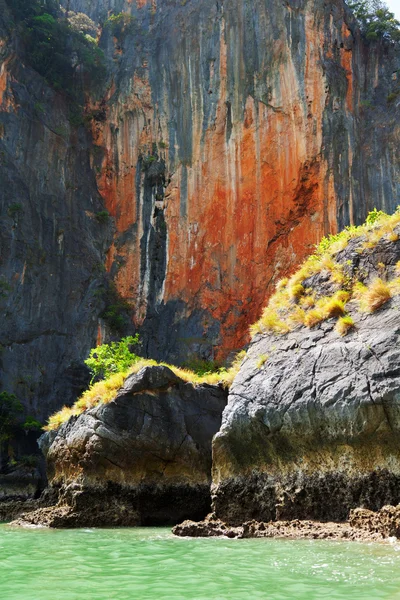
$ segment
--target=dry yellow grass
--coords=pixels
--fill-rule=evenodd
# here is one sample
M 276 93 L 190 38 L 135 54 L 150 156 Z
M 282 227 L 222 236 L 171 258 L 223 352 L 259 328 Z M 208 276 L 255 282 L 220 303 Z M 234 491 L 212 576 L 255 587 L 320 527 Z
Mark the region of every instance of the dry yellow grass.
M 392 296 L 399 295 L 400 293 L 400 277 L 396 277 L 396 278 L 389 282 L 389 285 L 391 293 Z
M 346 315 L 339 318 L 335 326 L 335 331 L 341 336 L 345 336 L 350 330 L 354 328 L 354 321 L 351 316 L 347 315 Z
M 288 294 L 290 299 L 294 301 L 295 301 L 299 300 L 301 296 L 303 296 L 305 290 L 304 289 L 303 285 L 299 283 L 297 283 L 288 288 Z
M 315 296 L 316 295 L 312 294 L 310 295 L 306 295 L 301 298 L 299 302 L 300 306 L 304 309 L 311 308 L 315 306 Z
M 308 311 L 305 316 L 304 323 L 307 327 L 311 328 L 318 324 L 324 320 L 325 320 L 325 314 L 323 310 L 319 308 L 315 308 Z
M 323 313 L 325 319 L 336 317 L 339 317 L 345 314 L 346 310 L 345 306 L 349 298 L 349 293 L 343 290 L 340 290 L 331 297 L 324 297 L 320 299 L 317 303 L 317 308 L 321 309 Z
M 142 359 L 134 364 L 130 369 L 124 372 L 117 373 L 105 380 L 100 381 L 90 386 L 75 403 L 72 407 L 64 407 L 59 411 L 50 417 L 47 424 L 43 429 L 48 431 L 57 429 L 72 416 L 77 416 L 83 413 L 84 411 L 99 405 L 108 403 L 113 400 L 123 385 L 126 378 L 130 374 L 139 372 L 143 367 L 161 365 L 168 367 L 179 377 L 183 380 L 196 386 L 203 384 L 215 385 L 220 384 L 227 388 L 229 388 L 238 372 L 241 364 L 247 352 L 243 351 L 238 353 L 229 369 L 221 369 L 220 372 L 210 373 L 200 376 L 190 370 L 174 366 L 167 363 L 158 363 L 154 360 L 148 359 Z
M 261 369 L 268 360 L 268 355 L 264 354 L 263 354 L 259 356 L 257 360 L 256 365 L 258 369 Z
M 378 309 L 392 297 L 392 293 L 389 283 L 379 278 L 375 278 L 367 288 L 364 294 L 359 297 L 359 307 L 362 312 L 372 313 Z
M 353 226 L 338 234 L 324 238 L 318 246 L 315 253 L 307 259 L 291 277 L 279 281 L 275 292 L 272 296 L 259 321 L 250 327 L 251 335 L 269 332 L 284 334 L 296 327 L 304 325 L 312 327 L 327 319 L 346 317 L 346 303 L 356 299 L 361 310 L 372 312 L 381 306 L 393 295 L 400 292 L 400 260 L 396 267 L 397 282 L 385 282 L 380 278 L 367 286 L 358 280 L 357 276 L 351 277 L 346 273 L 345 266 L 336 260 L 337 253 L 344 249 L 351 239 L 357 238 L 355 245 L 356 252 L 363 253 L 366 248 L 373 248 L 384 237 L 393 243 L 398 240 L 398 234 L 395 229 L 400 223 L 400 208 L 394 215 L 390 216 L 374 209 L 365 224 L 357 227 Z M 318 289 L 311 289 L 307 280 L 314 275 L 323 272 L 328 275 L 331 288 L 338 290 L 330 297 L 318 296 Z M 385 265 L 379 265 L 383 277 Z

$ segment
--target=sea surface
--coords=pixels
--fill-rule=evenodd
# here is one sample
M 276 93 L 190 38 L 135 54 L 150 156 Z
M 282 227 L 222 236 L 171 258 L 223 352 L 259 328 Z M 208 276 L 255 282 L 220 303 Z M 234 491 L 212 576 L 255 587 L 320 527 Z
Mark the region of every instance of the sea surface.
M 2 524 L 0 528 L 0 600 L 139 600 L 143 599 L 162 600 L 290 600 L 355 600 L 400 599 L 400 544 L 373 544 L 327 541 L 254 539 L 248 540 L 176 538 L 165 528 L 52 530 L 40 529 L 21 529 Z

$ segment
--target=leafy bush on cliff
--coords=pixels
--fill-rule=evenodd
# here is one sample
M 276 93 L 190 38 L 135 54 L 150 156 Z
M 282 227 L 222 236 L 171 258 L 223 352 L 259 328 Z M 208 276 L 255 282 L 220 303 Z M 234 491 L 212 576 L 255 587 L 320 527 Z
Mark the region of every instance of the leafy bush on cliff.
M 279 334 L 283 334 L 299 326 L 314 327 L 323 321 L 332 318 L 338 319 L 336 329 L 338 335 L 344 335 L 352 329 L 355 324 L 347 313 L 350 307 L 361 312 L 372 313 L 388 301 L 391 297 L 400 293 L 400 268 L 391 269 L 392 279 L 385 276 L 386 266 L 382 263 L 378 263 L 375 268 L 380 274 L 371 278 L 354 266 L 351 260 L 344 262 L 340 255 L 352 239 L 355 243 L 355 251 L 357 255 L 372 251 L 381 240 L 389 243 L 395 243 L 399 240 L 400 208 L 391 216 L 375 209 L 368 216 L 364 225 L 347 227 L 342 233 L 325 236 L 316 248 L 316 252 L 306 260 L 293 275 L 280 281 L 263 312 L 260 320 L 251 327 L 251 334 L 271 332 Z M 373 263 L 373 256 L 368 260 Z
M 113 374 L 127 371 L 127 369 L 140 360 L 139 356 L 132 352 L 132 348 L 139 344 L 139 337 L 137 334 L 134 336 L 130 336 L 123 338 L 118 342 L 112 342 L 109 344 L 104 344 L 92 349 L 89 356 L 85 361 L 92 374 L 92 381 L 95 379 L 107 379 Z
M 103 26 L 104 29 L 109 29 L 114 37 L 122 41 L 126 36 L 130 35 L 135 33 L 137 28 L 136 18 L 127 13 L 121 12 L 122 13 L 114 14 L 110 15 L 104 23 Z
M 18 416 L 23 410 L 21 403 L 14 394 L 10 394 L 4 391 L 0 393 L 0 443 L 8 439 L 18 424 Z
M 97 291 L 97 295 L 102 298 L 105 306 L 100 316 L 110 328 L 114 332 L 120 335 L 128 331 L 131 325 L 131 317 L 132 307 L 119 293 L 114 282 L 108 281 L 106 285 L 102 287 Z M 96 214 L 96 218 L 99 222 L 104 224 L 109 219 L 109 215 L 107 211 L 102 211 Z
M 359 23 L 362 32 L 368 40 L 385 39 L 391 41 L 400 41 L 400 23 L 382 0 L 358 0 L 354 2 L 349 2 L 349 6 L 352 10 Z
M 102 51 L 98 48 L 95 40 L 72 27 L 67 19 L 63 17 L 58 3 L 53 0 L 9 0 L 8 3 L 16 25 L 19 30 L 20 36 L 24 43 L 26 58 L 33 69 L 42 75 L 50 85 L 56 89 L 73 95 L 75 75 L 79 70 L 90 82 L 97 81 L 105 75 L 104 57 Z

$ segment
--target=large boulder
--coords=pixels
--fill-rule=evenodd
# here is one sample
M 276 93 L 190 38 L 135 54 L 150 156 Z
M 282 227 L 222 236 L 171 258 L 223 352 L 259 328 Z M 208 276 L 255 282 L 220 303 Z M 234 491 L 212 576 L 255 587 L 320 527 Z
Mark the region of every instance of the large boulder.
M 221 429 L 213 441 L 213 507 L 216 518 L 234 526 L 253 519 L 260 521 L 294 519 L 345 520 L 354 507 L 376 510 L 387 504 L 399 504 L 400 497 L 400 297 L 395 295 L 373 314 L 361 314 L 353 301 L 347 305 L 356 326 L 343 338 L 335 330 L 335 319 L 329 319 L 313 328 L 299 327 L 283 335 L 268 333 L 256 335 L 231 389 Z M 398 272 L 400 252 L 398 236 L 395 231 L 391 243 L 384 238 L 371 250 L 360 251 L 360 239 L 350 241 L 348 247 L 335 258 L 350 271 L 349 276 L 362 273 L 366 284 L 385 269 L 389 281 Z M 321 289 L 327 282 L 323 272 L 303 285 Z
M 180 379 L 166 366 L 146 367 L 129 376 L 113 401 L 93 408 L 77 417 L 73 417 L 59 429 L 54 439 L 42 440 L 42 445 L 47 451 L 48 473 L 49 483 L 58 496 L 58 510 L 46 509 L 46 515 L 37 514 L 27 518 L 33 522 L 44 520 L 47 524 L 56 526 L 173 524 L 185 518 L 203 518 L 210 509 L 211 453 L 212 437 L 220 428 L 222 412 L 226 404 L 227 394 L 223 387 L 206 385 L 195 386 Z

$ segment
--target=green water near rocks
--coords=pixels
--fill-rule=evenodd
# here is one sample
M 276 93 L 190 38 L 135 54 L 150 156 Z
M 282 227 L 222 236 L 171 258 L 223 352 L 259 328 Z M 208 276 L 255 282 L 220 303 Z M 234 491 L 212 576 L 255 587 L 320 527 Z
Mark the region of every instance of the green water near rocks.
M 167 529 L 103 529 L 55 530 L 35 529 L 25 530 L 0 524 L 0 600 L 140 600 L 144 599 L 165 600 L 287 600 L 372 600 L 383 599 L 400 600 L 400 544 L 388 545 L 299 540 L 300 541 L 259 539 L 247 540 L 175 538 Z

